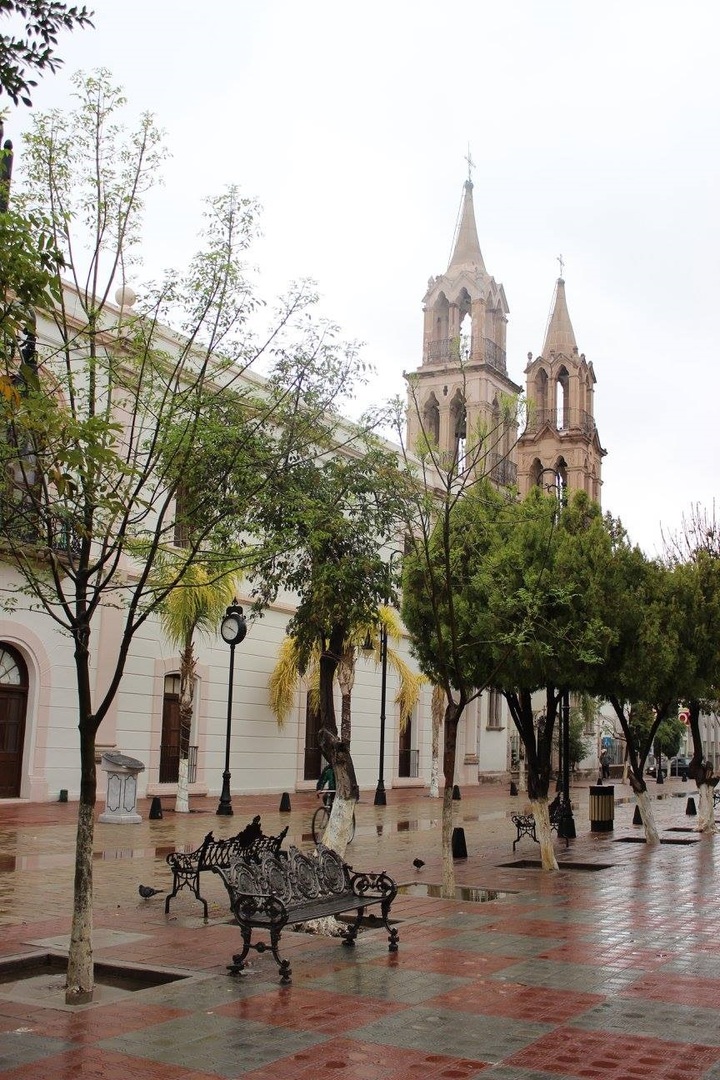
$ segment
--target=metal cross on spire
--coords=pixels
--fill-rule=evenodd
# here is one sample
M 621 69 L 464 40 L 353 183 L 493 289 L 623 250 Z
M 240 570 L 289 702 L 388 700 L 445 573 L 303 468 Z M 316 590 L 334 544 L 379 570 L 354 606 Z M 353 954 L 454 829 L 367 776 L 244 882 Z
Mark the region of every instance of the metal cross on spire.
M 562 280 L 563 276 L 564 265 L 564 260 L 562 254 L 556 257 L 559 264 L 560 270 L 560 277 Z
M 465 158 L 468 166 L 468 182 L 472 184 L 472 170 L 476 167 L 474 162 L 471 156 L 470 144 L 468 142 L 468 152 Z

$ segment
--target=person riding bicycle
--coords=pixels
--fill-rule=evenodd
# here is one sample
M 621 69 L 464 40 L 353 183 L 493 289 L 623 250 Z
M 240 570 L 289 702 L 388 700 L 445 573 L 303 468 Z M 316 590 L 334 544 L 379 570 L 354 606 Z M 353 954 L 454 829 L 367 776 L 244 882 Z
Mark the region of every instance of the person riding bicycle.
M 326 806 L 331 806 L 334 797 L 335 789 L 335 774 L 332 766 L 328 763 L 321 773 L 316 785 L 316 790 L 319 792 L 327 787 L 328 791 L 323 796 L 323 801 Z

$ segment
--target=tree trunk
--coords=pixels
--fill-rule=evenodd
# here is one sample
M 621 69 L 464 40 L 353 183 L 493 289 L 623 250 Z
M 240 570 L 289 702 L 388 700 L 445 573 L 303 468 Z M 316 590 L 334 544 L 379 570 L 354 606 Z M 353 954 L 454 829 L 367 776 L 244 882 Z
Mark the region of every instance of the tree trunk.
M 542 869 L 548 871 L 558 871 L 558 865 L 554 850 L 550 822 L 548 801 L 547 794 L 543 797 L 530 800 L 530 805 L 535 821 L 536 834 L 539 841 Z
M 631 785 L 635 791 L 636 798 L 645 831 L 646 843 L 650 846 L 660 845 L 660 838 L 654 818 L 651 799 L 644 782 L 640 791 L 637 787 L 637 780 L 632 771 L 629 775 Z
M 189 813 L 188 779 L 189 775 L 189 746 L 191 734 L 193 709 L 195 672 L 196 666 L 192 636 L 191 632 L 181 653 L 180 674 L 179 717 L 179 747 L 178 778 L 176 794 L 175 811 L 179 813 Z
M 344 858 L 349 839 L 352 834 L 352 823 L 356 800 L 348 799 L 336 794 L 332 805 L 330 818 L 321 841 L 325 846 L 335 851 L 340 857 Z
M 67 1005 L 81 1005 L 92 1001 L 94 988 L 92 937 L 93 891 L 93 848 L 96 793 L 95 734 L 92 718 L 88 718 L 80 727 L 81 786 L 77 825 L 72 925 L 68 959 L 66 992 L 65 999 Z
M 331 820 L 325 833 L 324 842 L 342 855 L 349 841 L 353 813 L 359 792 L 349 743 L 338 737 L 333 691 L 333 684 L 337 668 L 342 656 L 345 637 L 345 627 L 337 624 L 332 630 L 329 641 L 323 644 L 319 665 L 320 673 L 320 728 L 318 740 L 322 752 L 333 768 L 335 775 L 336 794 L 331 813 Z
M 700 728 L 701 702 L 695 698 L 688 702 L 689 714 L 689 720 L 693 745 L 693 755 L 688 770 L 688 775 L 696 781 L 699 799 L 698 826 L 698 832 L 716 832 L 714 804 L 714 791 L 717 781 L 713 774 L 713 766 L 711 761 L 705 759 L 703 743 Z
M 444 779 L 442 822 L 442 879 L 441 894 L 443 898 L 455 899 L 455 880 L 452 850 L 452 836 L 454 823 L 453 812 L 453 793 L 455 773 L 457 735 L 458 724 L 464 707 L 462 698 L 458 704 L 449 699 L 445 708 L 443 765 Z
M 351 741 L 351 697 L 355 679 L 355 649 L 353 645 L 349 645 L 343 651 L 342 657 L 337 666 L 336 673 L 341 693 L 341 714 L 340 737 L 341 741 L 349 746 Z
M 698 831 L 704 833 L 708 832 L 712 833 L 717 831 L 715 819 L 714 794 L 715 786 L 712 782 L 698 782 L 699 809 L 698 814 Z
M 431 764 L 429 786 L 429 796 L 436 799 L 440 797 L 439 780 L 439 755 L 440 731 L 443 715 L 444 690 L 441 686 L 435 685 L 432 692 L 431 705 Z

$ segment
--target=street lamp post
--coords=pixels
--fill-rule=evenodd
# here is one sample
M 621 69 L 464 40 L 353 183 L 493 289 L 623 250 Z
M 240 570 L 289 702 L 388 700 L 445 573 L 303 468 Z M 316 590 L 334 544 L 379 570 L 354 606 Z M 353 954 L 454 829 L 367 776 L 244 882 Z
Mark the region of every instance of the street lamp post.
M 243 608 L 234 602 L 227 609 L 221 623 L 220 632 L 223 639 L 230 647 L 230 661 L 229 670 L 225 756 L 222 789 L 216 814 L 222 816 L 233 816 L 233 811 L 231 802 L 230 783 L 231 776 L 230 769 L 230 745 L 232 721 L 232 708 L 234 669 L 234 655 L 236 645 L 243 641 L 247 632 L 247 624 L 243 614 Z
M 384 782 L 384 764 L 385 742 L 386 712 L 388 635 L 386 622 L 381 622 L 380 633 L 381 683 L 380 714 L 379 769 L 379 776 L 374 799 L 374 806 L 386 806 L 386 794 Z M 387 566 L 387 583 L 386 604 L 390 603 L 392 564 L 395 556 L 403 553 L 394 550 L 390 555 Z
M 382 623 L 380 631 L 381 679 L 380 720 L 379 763 L 379 776 L 374 799 L 374 806 L 386 806 L 386 795 L 384 783 L 384 755 L 386 712 L 387 666 L 387 656 L 388 638 L 386 625 Z

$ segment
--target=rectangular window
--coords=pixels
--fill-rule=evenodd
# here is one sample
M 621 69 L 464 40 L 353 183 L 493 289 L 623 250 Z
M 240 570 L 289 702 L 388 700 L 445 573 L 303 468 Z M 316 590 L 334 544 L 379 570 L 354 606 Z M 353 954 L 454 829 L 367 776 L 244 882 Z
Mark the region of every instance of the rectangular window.
M 493 729 L 497 730 L 502 728 L 502 695 L 500 691 L 492 689 L 488 691 L 488 709 L 486 727 L 489 729 Z

